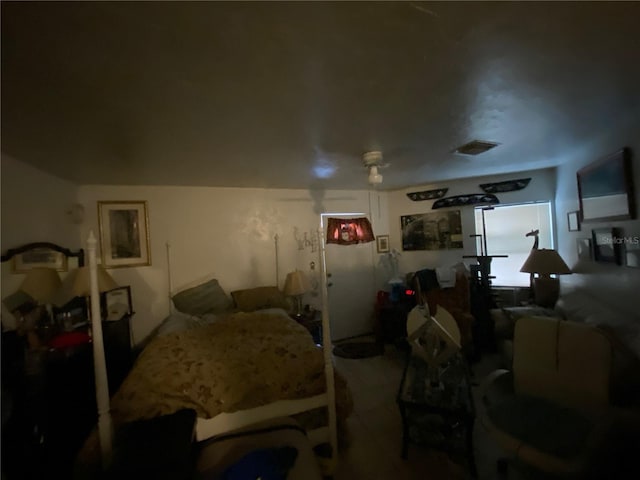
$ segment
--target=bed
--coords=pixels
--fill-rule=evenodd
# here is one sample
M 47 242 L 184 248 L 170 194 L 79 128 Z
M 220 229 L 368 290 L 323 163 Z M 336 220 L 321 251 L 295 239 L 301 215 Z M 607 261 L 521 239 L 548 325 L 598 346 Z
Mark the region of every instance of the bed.
M 351 414 L 352 402 L 346 381 L 333 370 L 328 317 L 323 315 L 323 349 L 316 346 L 310 333 L 287 314 L 282 303 L 255 301 L 255 290 L 270 299 L 274 287 L 263 287 L 232 292 L 233 303 L 218 295 L 213 297 L 208 289 L 220 290 L 216 279 L 209 279 L 194 286 L 186 286 L 172 294 L 172 301 L 178 311 L 168 317 L 141 352 L 132 370 L 109 403 L 97 382 L 99 413 L 98 430 L 87 443 L 82 453 L 83 463 L 95 458 L 100 448 L 104 462 L 111 454 L 111 431 L 131 423 L 170 415 L 185 408 L 196 412 L 195 439 L 200 442 L 268 420 L 293 418 L 303 427 L 312 445 L 330 444 L 332 454 L 325 465 L 329 473 L 335 464 L 337 449 L 337 424 Z M 95 268 L 95 248 L 90 237 L 87 250 L 90 268 Z M 176 315 L 186 315 L 184 326 L 177 326 Z M 202 303 L 215 303 L 214 310 Z
M 183 408 L 195 409 L 199 418 L 196 429 L 196 440 L 203 440 L 228 429 L 241 427 L 259 420 L 263 411 L 254 410 L 268 404 L 273 411 L 268 417 L 293 414 L 326 405 L 325 392 L 324 362 L 322 350 L 315 345 L 308 330 L 293 320 L 280 307 L 246 312 L 234 312 L 203 317 L 190 317 L 179 326 L 180 315 L 171 315 L 164 324 L 159 333 L 142 351 L 133 368 L 111 401 L 111 413 L 114 425 L 169 414 Z M 351 401 L 346 382 L 336 373 L 336 405 L 339 419 L 345 419 L 351 409 Z

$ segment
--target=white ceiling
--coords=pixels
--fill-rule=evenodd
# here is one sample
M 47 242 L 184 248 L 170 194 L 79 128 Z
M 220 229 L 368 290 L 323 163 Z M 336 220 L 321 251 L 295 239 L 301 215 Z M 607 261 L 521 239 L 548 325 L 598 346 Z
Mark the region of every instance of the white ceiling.
M 380 148 L 391 166 L 381 171 L 385 180 L 379 188 L 390 189 L 457 178 L 549 167 L 575 155 L 593 137 L 640 119 L 640 2 L 442 2 L 305 2 L 289 3 L 197 2 L 2 2 L 2 152 L 79 184 L 140 184 L 349 189 L 369 188 L 361 158 L 363 151 Z M 451 153 L 457 146 L 474 139 L 496 141 L 500 146 L 478 157 L 466 157 Z

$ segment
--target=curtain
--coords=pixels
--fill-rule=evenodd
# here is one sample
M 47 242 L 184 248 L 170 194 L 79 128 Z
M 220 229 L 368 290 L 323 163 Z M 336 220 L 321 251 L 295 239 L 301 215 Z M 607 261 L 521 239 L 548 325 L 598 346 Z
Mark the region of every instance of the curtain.
M 342 245 L 349 245 L 361 243 L 365 243 L 374 241 L 374 237 L 371 225 L 369 221 L 366 217 L 348 219 L 342 218 L 328 218 L 327 229 L 327 237 L 326 242 Z

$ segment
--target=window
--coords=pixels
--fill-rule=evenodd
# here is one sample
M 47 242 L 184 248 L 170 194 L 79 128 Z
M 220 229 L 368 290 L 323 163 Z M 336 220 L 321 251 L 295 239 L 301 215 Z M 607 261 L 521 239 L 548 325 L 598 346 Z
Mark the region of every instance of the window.
M 476 233 L 483 234 L 483 211 L 486 235 L 486 255 L 508 255 L 508 258 L 496 258 L 492 260 L 491 266 L 492 284 L 498 286 L 529 286 L 529 274 L 519 272 L 534 245 L 535 237 L 525 235 L 533 230 L 539 230 L 538 239 L 538 248 L 553 249 L 553 229 L 550 202 L 497 206 L 493 208 L 479 207 L 474 210 Z M 483 241 L 482 237 L 478 237 L 477 242 Z M 477 246 L 477 252 L 480 253 L 480 246 Z

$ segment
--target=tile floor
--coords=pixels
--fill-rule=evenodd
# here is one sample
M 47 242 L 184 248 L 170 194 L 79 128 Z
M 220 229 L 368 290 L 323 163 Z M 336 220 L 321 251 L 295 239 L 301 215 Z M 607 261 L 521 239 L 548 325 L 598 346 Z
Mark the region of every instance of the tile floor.
M 410 444 L 407 461 L 401 458 L 401 443 L 402 433 L 400 413 L 395 399 L 402 375 L 406 353 L 387 344 L 384 356 L 361 359 L 348 359 L 335 357 L 336 368 L 345 376 L 351 389 L 354 401 L 354 411 L 347 421 L 348 431 L 346 443 L 341 450 L 338 466 L 334 476 L 335 480 L 365 479 L 369 480 L 448 479 L 453 480 L 471 478 L 465 469 L 451 461 L 445 453 Z M 492 480 L 500 477 L 496 471 L 496 461 L 500 455 L 500 449 L 488 436 L 477 420 L 474 432 L 474 453 L 479 480 Z M 473 365 L 474 382 L 478 381 L 497 366 L 497 357 L 487 356 Z M 536 474 L 510 470 L 508 474 L 509 480 L 540 480 Z

